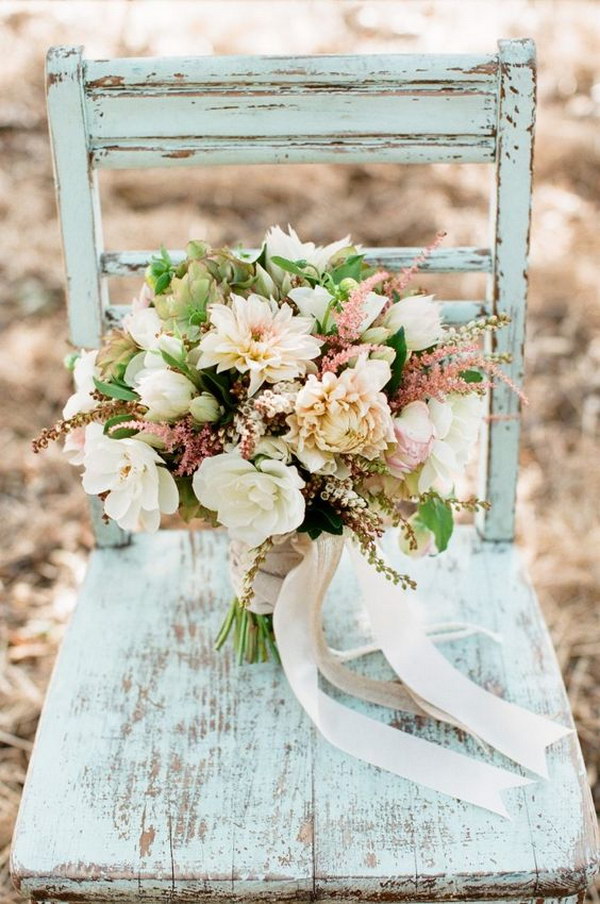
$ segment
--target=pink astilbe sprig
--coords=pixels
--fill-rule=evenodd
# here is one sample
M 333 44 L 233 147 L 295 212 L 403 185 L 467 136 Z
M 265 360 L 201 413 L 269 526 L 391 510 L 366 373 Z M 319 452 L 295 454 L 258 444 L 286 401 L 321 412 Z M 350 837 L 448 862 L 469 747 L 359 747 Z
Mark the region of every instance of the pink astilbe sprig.
M 449 393 L 468 394 L 475 392 L 480 393 L 496 385 L 496 380 L 505 383 L 519 398 L 526 405 L 527 400 L 523 392 L 502 370 L 497 363 L 491 361 L 475 346 L 467 346 L 459 350 L 454 347 L 443 347 L 421 356 L 415 356 L 408 363 L 403 372 L 401 388 L 394 398 L 390 400 L 390 407 L 395 411 L 401 409 L 411 402 L 436 398 L 443 401 Z M 490 379 L 476 383 L 469 382 L 461 376 L 464 371 L 473 368 L 483 371 Z M 443 360 L 451 352 L 454 360 Z
M 421 266 L 428 258 L 435 249 L 441 244 L 447 233 L 440 230 L 436 235 L 435 239 L 420 252 L 414 259 L 409 267 L 405 268 L 398 274 L 387 280 L 384 286 L 384 290 L 389 300 L 385 310 L 389 309 L 390 306 L 409 284 L 414 276 L 419 270 Z
M 175 473 L 179 476 L 191 476 L 205 459 L 221 453 L 223 449 L 223 439 L 211 424 L 204 424 L 198 431 L 191 417 L 182 419 L 173 426 L 173 432 L 178 444 L 184 449 Z
M 191 417 L 186 417 L 175 424 L 171 424 L 138 420 L 123 422 L 114 425 L 114 430 L 129 429 L 155 436 L 164 442 L 166 452 L 170 454 L 181 450 L 180 459 L 174 473 L 178 476 L 188 476 L 194 473 L 205 458 L 218 454 L 223 451 L 223 442 L 221 437 L 210 424 L 205 424 L 198 430 L 197 426 Z
M 351 293 L 340 311 L 334 312 L 334 319 L 340 339 L 349 342 L 356 340 L 360 334 L 360 328 L 365 315 L 364 304 L 367 297 L 374 288 L 389 277 L 389 272 L 381 270 L 373 274 L 358 285 Z
M 335 372 L 344 364 L 354 357 L 379 349 L 381 346 L 365 343 L 355 345 L 349 345 L 345 348 L 339 351 L 330 350 L 322 360 L 321 365 L 321 375 L 328 372 Z

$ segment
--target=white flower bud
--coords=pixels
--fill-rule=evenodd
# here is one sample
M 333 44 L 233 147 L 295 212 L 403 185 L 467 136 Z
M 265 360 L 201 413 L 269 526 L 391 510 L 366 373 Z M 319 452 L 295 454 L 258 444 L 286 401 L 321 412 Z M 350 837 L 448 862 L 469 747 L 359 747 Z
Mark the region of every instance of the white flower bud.
M 200 395 L 192 399 L 189 405 L 189 410 L 195 420 L 201 423 L 213 422 L 218 420 L 221 414 L 221 408 L 215 396 L 208 392 L 202 392 Z
M 139 381 L 138 388 L 141 403 L 149 408 L 147 415 L 149 420 L 173 420 L 180 417 L 188 412 L 190 403 L 196 391 L 195 386 L 183 374 L 163 368 L 157 368 L 146 371 Z

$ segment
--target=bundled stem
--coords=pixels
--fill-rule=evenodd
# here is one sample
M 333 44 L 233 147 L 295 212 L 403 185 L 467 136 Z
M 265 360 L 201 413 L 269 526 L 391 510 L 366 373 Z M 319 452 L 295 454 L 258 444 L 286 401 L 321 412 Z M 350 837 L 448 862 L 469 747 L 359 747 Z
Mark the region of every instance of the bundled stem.
M 252 664 L 269 660 L 280 661 L 273 629 L 273 619 L 271 615 L 260 615 L 251 611 L 236 597 L 232 602 L 215 641 L 215 649 L 220 650 L 233 632 L 233 642 L 236 661 L 240 666 L 245 662 Z

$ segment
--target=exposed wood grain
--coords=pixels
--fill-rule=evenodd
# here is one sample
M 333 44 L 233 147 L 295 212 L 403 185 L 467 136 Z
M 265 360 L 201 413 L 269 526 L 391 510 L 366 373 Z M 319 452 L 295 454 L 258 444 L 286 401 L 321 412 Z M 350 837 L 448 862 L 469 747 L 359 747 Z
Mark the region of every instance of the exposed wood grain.
M 317 163 L 400 163 L 413 164 L 436 163 L 492 163 L 495 159 L 496 137 L 404 135 L 391 136 L 355 135 L 349 137 L 333 135 L 326 138 L 301 136 L 296 137 L 274 136 L 268 139 L 253 137 L 250 142 L 242 136 L 220 139 L 199 137 L 183 139 L 91 140 L 90 151 L 94 165 L 100 168 L 115 169 L 170 166 Z
M 436 273 L 472 272 L 492 273 L 492 259 L 489 249 L 473 247 L 458 247 L 446 249 L 435 249 L 420 267 L 420 271 Z M 130 276 L 143 273 L 155 252 L 148 251 L 102 253 L 100 260 L 101 272 L 108 276 Z M 387 268 L 398 269 L 410 266 L 416 257 L 422 253 L 423 249 L 414 247 L 403 248 L 362 248 L 366 262 Z M 169 254 L 174 262 L 178 263 L 185 259 L 185 252 L 181 250 L 170 250 Z M 254 257 L 257 249 L 246 249 L 242 252 Z
M 510 352 L 513 361 L 503 369 L 516 386 L 522 386 L 523 373 L 527 285 L 527 269 L 531 200 L 533 137 L 535 114 L 535 48 L 532 41 L 501 41 L 500 46 L 500 88 L 497 168 L 494 231 L 495 272 L 490 280 L 489 296 L 495 312 L 508 313 L 511 318 L 510 326 L 494 335 L 491 344 L 495 352 Z M 514 537 L 514 512 L 518 466 L 520 423 L 518 416 L 520 407 L 519 399 L 509 386 L 501 384 L 490 393 L 490 413 L 498 418 L 490 424 L 482 457 L 481 495 L 492 503 L 491 512 L 482 514 L 478 523 L 485 537 L 492 540 L 506 540 Z
M 436 88 L 441 84 L 482 85 L 494 91 L 498 64 L 497 55 L 452 54 L 448 55 L 404 54 L 326 55 L 314 56 L 231 56 L 195 58 L 135 58 L 86 61 L 85 78 L 89 92 L 113 90 L 117 92 L 131 89 L 204 87 L 215 86 L 219 89 L 238 86 L 241 91 L 262 86 L 287 87 L 291 89 L 346 87 L 352 90 L 379 91 L 387 87 L 417 83 L 421 85 L 434 84 Z
M 95 140 L 184 138 L 198 136 L 221 138 L 247 136 L 249 141 L 256 137 L 269 138 L 278 136 L 343 138 L 355 135 L 407 135 L 415 133 L 429 135 L 492 135 L 496 124 L 496 97 L 489 94 L 443 94 L 427 92 L 404 95 L 313 94 L 309 93 L 294 96 L 202 95 L 171 94 L 166 98 L 161 96 L 109 94 L 87 101 L 88 130 Z
M 512 822 L 415 786 L 343 755 L 315 736 L 277 667 L 233 667 L 229 652 L 213 653 L 210 646 L 229 596 L 224 534 L 168 532 L 135 538 L 130 547 L 96 551 L 52 681 L 39 732 L 14 843 L 13 870 L 23 892 L 47 900 L 131 900 L 139 896 L 188 901 L 210 894 L 231 898 L 337 898 L 373 901 L 514 900 L 569 898 L 585 887 L 595 868 L 597 841 L 590 797 L 576 738 L 566 739 L 550 751 L 550 781 L 508 795 Z M 515 701 L 563 720 L 570 719 L 564 688 L 534 596 L 523 578 L 518 555 L 510 544 L 488 544 L 464 527 L 445 556 L 415 566 L 428 618 L 467 618 L 502 632 L 506 640 L 500 648 L 477 636 L 445 650 L 475 680 Z M 359 637 L 360 617 L 351 613 L 354 581 L 347 560 L 332 589 L 328 631 L 342 646 Z M 396 715 L 398 724 L 455 749 L 464 744 L 451 729 Z M 363 711 L 394 721 L 394 713 L 356 703 Z M 381 676 L 386 668 L 374 658 L 368 668 Z M 474 756 L 481 755 L 469 740 L 465 745 Z

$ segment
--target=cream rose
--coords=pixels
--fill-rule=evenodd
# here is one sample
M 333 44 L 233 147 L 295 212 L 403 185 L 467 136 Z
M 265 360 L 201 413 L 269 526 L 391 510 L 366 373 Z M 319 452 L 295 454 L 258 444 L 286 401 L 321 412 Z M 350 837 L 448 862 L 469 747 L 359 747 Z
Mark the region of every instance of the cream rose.
M 200 503 L 208 509 L 216 512 L 219 522 L 227 528 L 232 539 L 241 541 L 252 547 L 258 546 L 268 538 L 295 530 L 304 521 L 305 503 L 301 490 L 304 483 L 295 467 L 286 465 L 282 462 L 265 459 L 255 464 L 243 458 L 237 451 L 220 454 L 204 460 L 193 478 L 193 489 Z
M 432 488 L 443 494 L 451 492 L 455 479 L 467 463 L 475 446 L 482 419 L 483 403 L 481 397 L 474 393 L 465 396 L 456 394 L 450 394 L 444 402 L 434 399 L 429 399 L 428 407 L 435 431 L 435 435 L 430 454 L 423 466 L 418 478 L 418 492 L 425 492 Z
M 325 373 L 320 380 L 312 374 L 297 395 L 294 413 L 286 419 L 290 429 L 286 437 L 298 459 L 313 473 L 330 468 L 336 454 L 358 454 L 370 460 L 376 458 L 394 439 L 393 423 L 386 397 L 381 391 L 390 378 L 390 367 L 386 362 L 368 359 L 362 354 L 354 367 L 346 369 L 339 374 Z

